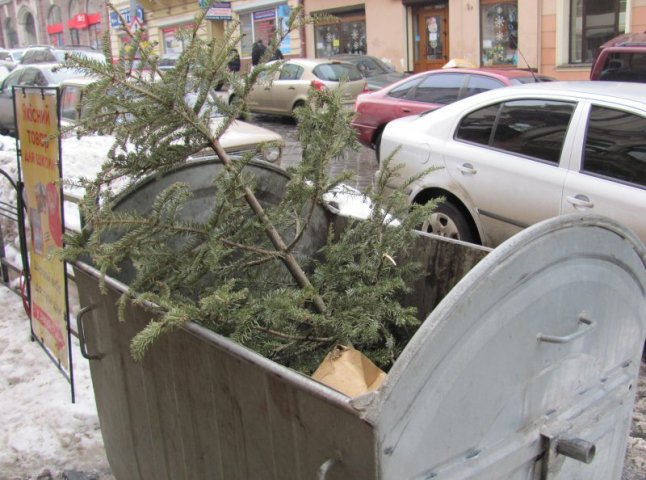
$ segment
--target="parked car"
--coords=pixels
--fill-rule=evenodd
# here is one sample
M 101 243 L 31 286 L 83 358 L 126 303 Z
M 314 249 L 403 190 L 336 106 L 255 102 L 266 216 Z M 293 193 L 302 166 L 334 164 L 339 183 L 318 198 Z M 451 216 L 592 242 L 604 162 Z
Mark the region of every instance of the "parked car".
M 284 62 L 279 71 L 263 76 L 247 98 L 247 104 L 250 111 L 260 113 L 288 116 L 292 116 L 295 108 L 305 103 L 310 87 L 318 90 L 326 88 L 333 89 L 338 87 L 341 81 L 344 81 L 343 99 L 344 103 L 351 107 L 358 94 L 365 89 L 366 82 L 355 65 L 337 60 L 319 59 L 291 59 Z M 229 101 L 235 101 L 235 95 Z
M 33 46 L 25 49 L 20 62 L 23 65 L 27 64 L 46 63 L 56 62 L 60 63 L 64 61 L 67 55 L 75 55 L 84 56 L 88 58 L 103 62 L 107 61 L 104 54 L 90 47 L 82 46 L 66 46 L 62 47 L 44 46 Z
M 0 133 L 15 135 L 15 122 L 13 102 L 13 92 L 12 87 L 20 85 L 24 86 L 41 87 L 56 87 L 64 80 L 71 77 L 78 76 L 78 71 L 71 69 L 61 69 L 59 63 L 43 63 L 31 65 L 18 65 L 0 84 Z
M 475 69 L 455 68 L 448 68 L 425 72 L 409 77 L 376 92 L 364 93 L 358 96 L 354 106 L 357 113 L 351 124 L 358 133 L 358 140 L 364 145 L 377 150 L 384 127 L 391 120 L 405 116 L 418 114 L 482 92 L 506 86 L 553 80 L 549 77 L 538 75 L 526 70 L 482 68 Z
M 236 120 L 224 133 L 220 139 L 225 150 L 230 154 L 258 151 L 262 159 L 275 164 L 280 164 L 284 142 L 282 136 L 268 129 L 242 121 Z M 60 104 L 61 116 L 61 126 L 65 128 L 71 127 L 82 118 L 85 113 L 82 108 L 82 98 L 86 87 L 97 79 L 87 76 L 85 77 L 77 77 L 68 79 L 61 83 L 61 100 Z M 214 115 L 212 127 L 215 130 L 224 117 Z M 192 98 L 189 93 L 186 98 L 189 102 Z
M 368 91 L 375 91 L 400 80 L 408 76 L 406 73 L 398 72 L 389 64 L 376 57 L 367 55 L 348 54 L 346 55 L 336 55 L 330 58 L 337 60 L 353 63 L 359 70 L 362 75 L 366 78 L 367 84 Z
M 25 49 L 19 48 L 17 49 L 0 49 L 0 64 L 6 66 L 9 70 L 13 70 L 20 62 L 20 61 Z
M 637 82 L 646 83 L 646 32 L 621 35 L 603 44 L 597 52 L 591 68 L 590 77 L 591 80 Z
M 522 229 L 544 219 L 566 213 L 594 213 L 608 216 L 633 229 L 642 240 L 646 239 L 646 85 L 611 82 L 553 82 L 498 89 L 465 99 L 426 114 L 398 119 L 388 124 L 382 136 L 381 159 L 401 147 L 392 161 L 404 167 L 395 183 L 423 172 L 431 167 L 442 167 L 424 175 L 411 187 L 409 198 L 412 203 L 422 203 L 434 198 L 444 197 L 436 212 L 423 226 L 424 231 L 494 247 Z

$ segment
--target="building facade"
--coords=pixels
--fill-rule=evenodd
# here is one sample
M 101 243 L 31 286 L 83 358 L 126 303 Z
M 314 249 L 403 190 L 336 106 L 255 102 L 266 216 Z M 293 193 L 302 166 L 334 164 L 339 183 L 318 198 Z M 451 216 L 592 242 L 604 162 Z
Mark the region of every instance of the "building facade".
M 6 48 L 15 48 L 38 44 L 59 46 L 72 45 L 83 45 L 100 48 L 104 33 L 108 27 L 106 6 L 103 0 L 0 0 L 0 44 Z
M 561 79 L 586 79 L 595 49 L 605 41 L 621 33 L 646 31 L 646 0 L 498 0 L 371 0 L 360 3 L 350 0 L 305 0 L 307 14 L 330 13 L 339 17 L 340 22 L 308 27 L 306 34 L 308 56 L 323 56 L 339 53 L 365 53 L 387 59 L 399 70 L 414 72 L 440 67 L 451 59 L 459 58 L 477 66 L 534 68 L 541 73 Z
M 212 12 L 200 34 L 208 38 L 222 38 L 230 21 L 236 21 L 242 38 L 239 49 L 244 67 L 250 63 L 251 47 L 260 38 L 267 44 L 272 32 L 283 29 L 292 10 L 301 5 L 307 14 L 333 14 L 337 21 L 307 26 L 286 36 L 279 48 L 286 57 L 322 57 L 346 53 L 364 53 L 386 59 L 399 71 L 417 72 L 440 67 L 450 60 L 458 58 L 476 66 L 533 68 L 541 73 L 561 79 L 587 79 L 592 58 L 599 44 L 621 33 L 646 31 L 646 0 L 472 0 L 365 0 L 361 3 L 356 0 L 234 0 L 230 2 L 202 0 L 126 0 L 118 0 L 113 3 L 128 21 L 145 27 L 148 39 L 157 43 L 160 54 L 180 52 L 184 46 L 176 34 L 181 27 L 191 27 L 200 8 L 207 8 Z M 110 28 L 113 52 L 117 52 L 127 40 L 114 13 L 108 12 L 103 0 L 0 0 L 0 44 L 6 48 L 38 44 L 68 45 L 77 44 L 100 46 L 103 32 Z M 135 12 L 129 15 L 132 4 Z

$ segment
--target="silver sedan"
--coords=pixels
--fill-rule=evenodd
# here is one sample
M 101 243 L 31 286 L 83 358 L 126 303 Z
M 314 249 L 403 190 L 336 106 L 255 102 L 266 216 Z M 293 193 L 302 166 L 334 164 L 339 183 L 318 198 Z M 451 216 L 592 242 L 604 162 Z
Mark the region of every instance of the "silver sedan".
M 468 98 L 429 113 L 390 121 L 383 134 L 380 152 L 381 160 L 394 153 L 394 164 L 403 164 L 403 169 L 393 183 L 397 184 L 432 167 L 441 167 L 426 174 L 412 185 L 408 193 L 411 202 L 425 202 L 433 198 L 443 197 L 444 201 L 423 228 L 429 232 L 494 247 L 522 229 L 544 219 L 566 213 L 597 213 L 612 218 L 632 229 L 642 240 L 646 239 L 646 85 L 608 82 L 553 82 L 498 89 Z

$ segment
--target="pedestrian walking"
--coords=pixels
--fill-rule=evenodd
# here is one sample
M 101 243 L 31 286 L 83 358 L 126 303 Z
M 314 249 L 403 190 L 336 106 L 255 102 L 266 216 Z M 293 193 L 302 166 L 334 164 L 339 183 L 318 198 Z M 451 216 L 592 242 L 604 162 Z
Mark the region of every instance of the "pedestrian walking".
M 239 72 L 240 70 L 241 65 L 240 56 L 236 48 L 232 48 L 230 51 L 231 60 L 228 63 L 228 70 L 232 72 Z
M 253 44 L 251 58 L 252 62 L 252 66 L 256 66 L 260 61 L 266 50 L 266 46 L 264 44 L 262 39 L 259 39 Z

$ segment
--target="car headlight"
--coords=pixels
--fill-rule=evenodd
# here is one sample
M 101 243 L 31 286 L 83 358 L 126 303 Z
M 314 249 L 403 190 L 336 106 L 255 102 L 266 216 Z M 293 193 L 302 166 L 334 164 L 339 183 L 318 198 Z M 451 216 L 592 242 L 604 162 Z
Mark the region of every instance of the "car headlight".
M 282 147 L 275 145 L 268 145 L 263 148 L 263 157 L 265 161 L 272 163 L 277 163 L 280 159 L 282 155 Z

